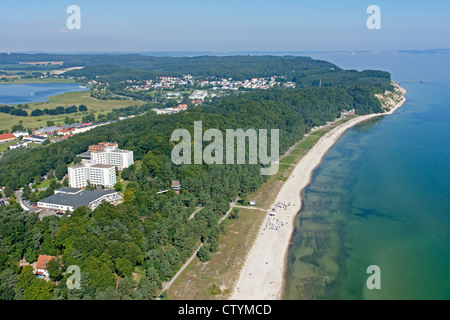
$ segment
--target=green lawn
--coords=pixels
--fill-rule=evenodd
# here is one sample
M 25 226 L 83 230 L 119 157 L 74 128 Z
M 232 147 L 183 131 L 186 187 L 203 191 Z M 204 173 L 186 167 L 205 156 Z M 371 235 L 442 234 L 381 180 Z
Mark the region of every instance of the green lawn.
M 47 179 L 43 181 L 36 187 L 40 188 L 44 188 L 49 186 L 52 180 L 55 180 L 53 179 Z
M 9 146 L 18 142 L 19 141 L 15 140 L 13 141 L 7 142 L 0 144 L 0 152 L 4 152 L 8 150 Z

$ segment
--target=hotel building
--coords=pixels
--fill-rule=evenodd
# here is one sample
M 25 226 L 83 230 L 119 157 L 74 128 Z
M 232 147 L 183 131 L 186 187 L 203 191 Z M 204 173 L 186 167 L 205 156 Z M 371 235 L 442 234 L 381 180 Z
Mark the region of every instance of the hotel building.
M 116 183 L 116 174 L 114 165 L 109 165 L 98 163 L 94 161 L 85 161 L 78 165 L 72 166 L 68 168 L 69 185 L 73 188 L 83 188 L 87 186 L 89 181 L 92 186 L 102 186 L 106 188 L 112 188 Z
M 118 149 L 115 147 L 108 146 L 103 148 L 103 150 L 97 151 L 91 151 L 90 157 L 92 161 L 98 164 L 111 165 L 117 167 L 120 171 L 131 166 L 134 162 L 133 151 L 123 150 Z

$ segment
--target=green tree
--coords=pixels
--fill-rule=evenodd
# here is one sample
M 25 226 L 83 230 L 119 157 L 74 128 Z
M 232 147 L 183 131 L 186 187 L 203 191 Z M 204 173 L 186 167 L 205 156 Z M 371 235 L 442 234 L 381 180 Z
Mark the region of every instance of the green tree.
M 121 279 L 118 285 L 118 291 L 120 296 L 122 300 L 132 300 L 136 291 L 137 284 L 133 279 L 129 277 L 124 277 L 126 278 Z
M 143 277 L 140 281 L 138 287 L 137 285 L 136 291 L 132 297 L 136 300 L 151 300 L 155 298 L 156 296 L 156 291 L 157 289 L 154 284 L 153 284 L 149 281 L 147 277 Z
M 27 185 L 26 184 L 23 188 L 22 195 L 23 198 L 29 200 L 29 198 L 31 194 L 31 190 L 29 186 Z
M 0 275 L 0 300 L 13 300 L 14 298 L 14 292 L 16 285 L 18 281 L 18 276 L 14 271 L 10 269 L 5 269 Z
M 122 276 L 131 276 L 131 274 L 133 271 L 133 266 L 131 262 L 127 259 L 122 257 L 123 258 L 118 259 L 115 264 L 115 268 L 118 274 Z
M 39 197 L 37 192 L 32 192 L 29 197 L 28 200 L 29 200 L 34 203 L 37 203 L 39 201 Z
M 52 282 L 41 279 L 36 278 L 33 273 L 33 266 L 25 266 L 19 275 L 16 288 L 16 297 L 19 296 L 25 300 L 51 300 L 53 296 L 54 285 Z
M 45 279 L 38 279 L 36 278 L 34 282 L 28 287 L 24 289 L 23 294 L 23 299 L 26 300 L 51 300 L 53 299 L 53 295 L 54 285 L 52 282 L 44 280 Z
M 119 192 L 120 192 L 124 189 L 123 188 L 122 182 L 121 184 L 119 180 L 114 186 L 114 189 Z
M 25 131 L 25 129 L 22 124 L 17 124 L 19 125 L 13 125 L 11 128 L 11 132 L 21 131 Z
M 84 112 L 88 110 L 88 108 L 84 105 L 79 105 L 78 109 L 80 112 Z
M 202 246 L 197 253 L 197 256 L 201 262 L 206 262 L 211 260 L 211 252 L 204 246 Z
M 61 261 L 57 258 L 53 259 L 51 259 L 47 264 L 47 271 L 49 272 L 49 276 L 51 280 L 57 282 L 61 280 L 63 276 L 63 270 L 62 261 Z
M 124 193 L 124 203 L 127 205 L 131 205 L 133 204 L 136 197 L 134 192 L 133 189 L 127 188 Z
M 98 259 L 94 257 L 88 257 L 84 263 L 86 272 L 89 274 L 89 282 L 90 286 L 103 290 L 110 286 L 115 286 L 115 277 L 113 272 L 107 262 L 102 262 Z

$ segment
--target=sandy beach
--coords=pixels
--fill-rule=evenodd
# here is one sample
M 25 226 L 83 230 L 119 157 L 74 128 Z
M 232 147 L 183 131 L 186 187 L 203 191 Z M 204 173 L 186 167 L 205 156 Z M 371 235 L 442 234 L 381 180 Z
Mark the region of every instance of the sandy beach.
M 294 230 L 294 220 L 301 207 L 301 192 L 310 183 L 313 171 L 320 163 L 323 157 L 344 132 L 355 125 L 372 118 L 393 113 L 402 106 L 406 99 L 404 95 L 407 91 L 393 83 L 396 88 L 396 94 L 376 95 L 388 111 L 384 113 L 365 115 L 354 118 L 330 131 L 319 140 L 295 167 L 290 176 L 280 190 L 274 202 L 271 206 L 248 255 L 245 264 L 241 270 L 230 299 L 239 300 L 268 300 L 283 299 L 283 281 L 288 250 L 292 234 Z

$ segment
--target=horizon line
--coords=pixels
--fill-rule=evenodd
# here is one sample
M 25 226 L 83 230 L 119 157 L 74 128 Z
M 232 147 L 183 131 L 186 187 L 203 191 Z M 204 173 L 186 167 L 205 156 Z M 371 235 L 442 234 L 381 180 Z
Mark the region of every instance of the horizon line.
M 418 53 L 450 53 L 450 48 L 431 48 L 429 49 L 382 49 L 336 50 L 301 50 L 295 51 L 289 50 L 285 51 L 281 50 L 276 51 L 268 50 L 247 50 L 216 51 L 210 50 L 207 51 L 177 50 L 141 51 L 143 50 L 129 51 L 35 51 L 31 50 L 13 51 L 6 51 L 0 52 L 0 54 L 65 54 L 69 55 L 72 54 L 76 55 L 87 54 L 109 54 L 113 55 L 115 54 L 120 55 L 135 54 L 139 55 L 162 54 L 177 54 L 212 55 L 240 55 L 247 54 L 245 55 L 254 54 L 294 54 L 317 53 L 409 53 L 413 52 Z

